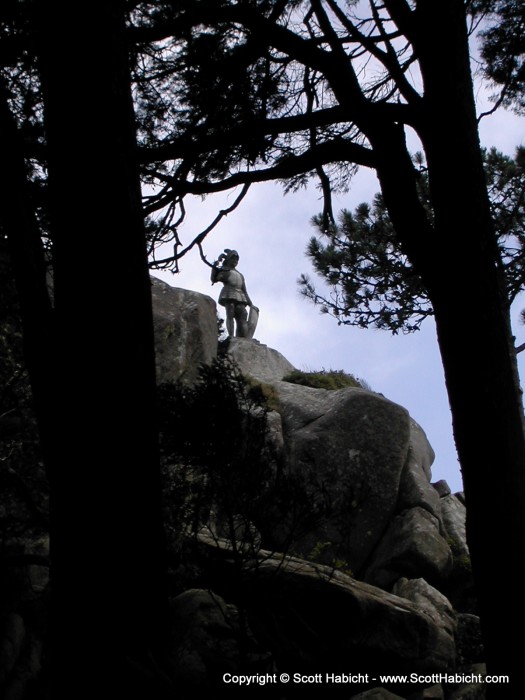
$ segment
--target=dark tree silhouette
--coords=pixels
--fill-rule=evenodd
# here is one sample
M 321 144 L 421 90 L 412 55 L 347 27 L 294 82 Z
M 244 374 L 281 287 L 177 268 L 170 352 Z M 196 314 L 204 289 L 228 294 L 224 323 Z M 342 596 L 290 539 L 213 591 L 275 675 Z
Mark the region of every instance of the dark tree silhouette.
M 480 147 L 470 65 L 468 12 L 477 8 L 460 0 L 430 1 L 388 0 L 346 4 L 336 0 L 233 2 L 212 3 L 204 1 L 161 6 L 144 21 L 136 22 L 129 35 L 148 48 L 148 59 L 136 72 L 138 82 L 150 75 L 148 90 L 164 94 L 161 139 L 152 140 L 151 125 L 142 118 L 140 155 L 146 177 L 158 188 L 146 201 L 147 212 L 164 211 L 155 230 L 175 242 L 175 259 L 184 247 L 177 237 L 178 204 L 185 193 L 204 194 L 268 179 L 286 180 L 289 187 L 299 186 L 310 177 L 318 176 L 325 195 L 325 223 L 333 220 L 329 193 L 334 184 L 346 184 L 356 164 L 376 169 L 383 201 L 402 253 L 423 283 L 434 312 L 468 507 L 467 530 L 479 592 L 490 672 L 518 676 L 521 662 L 514 644 L 508 642 L 508 623 L 520 630 L 525 622 L 525 609 L 509 599 L 493 558 L 497 551 L 509 571 L 518 572 L 525 547 L 525 444 L 523 411 L 504 280 Z M 406 143 L 409 129 L 418 136 L 427 164 L 432 217 L 419 196 L 419 176 Z M 459 300 L 476 299 L 474 314 L 485 340 L 473 358 L 471 350 L 471 329 L 457 312 Z M 498 697 L 512 697 L 513 689 L 497 687 Z M 169 55 L 176 73 L 161 72 Z
M 470 66 L 468 12 L 511 7 L 516 3 L 473 3 L 460 0 L 390 0 L 349 3 L 330 0 L 189 0 L 144 3 L 96 2 L 67 8 L 68 31 L 63 30 L 64 7 L 27 1 L 2 3 L 2 138 L 17 156 L 3 172 L 2 228 L 10 235 L 26 323 L 26 355 L 36 363 L 31 378 L 42 400 L 38 411 L 44 435 L 50 436 L 47 452 L 55 512 L 54 561 L 58 591 L 74 573 L 98 592 L 84 617 L 86 625 L 109 620 L 120 645 L 129 630 L 131 642 L 151 638 L 160 607 L 160 529 L 156 505 L 157 461 L 153 444 L 153 374 L 148 285 L 136 166 L 139 162 L 145 190 L 146 238 L 151 253 L 164 240 L 175 244 L 174 256 L 157 264 L 173 265 L 190 246 L 201 246 L 206 232 L 185 243 L 178 238 L 186 194 L 203 194 L 241 187 L 234 207 L 252 183 L 277 178 L 292 188 L 318 176 L 325 198 L 324 221 L 333 222 L 330 193 L 334 186 L 346 186 L 357 165 L 376 169 L 383 201 L 401 250 L 424 285 L 435 316 L 468 508 L 467 531 L 480 600 L 490 673 L 509 673 L 518 682 L 522 655 L 513 640 L 525 626 L 525 607 L 508 593 L 508 577 L 519 577 L 525 546 L 525 444 L 523 411 L 504 279 L 480 148 Z M 432 217 L 419 196 L 419 174 L 406 144 L 409 130 L 419 139 L 427 164 Z M 457 310 L 459 300 L 476 299 L 475 318 L 486 340 L 472 357 L 471 330 Z M 44 293 L 42 235 L 50 237 L 56 285 L 55 308 Z M 76 556 L 68 569 L 64 563 L 77 530 L 98 563 L 87 571 Z M 136 628 L 125 614 L 134 599 L 139 600 Z M 497 698 L 516 697 L 513 685 L 496 687 Z M 83 499 L 86 506 L 75 513 L 65 494 Z M 127 47 L 132 58 L 132 80 L 124 67 Z M 121 279 L 99 273 L 104 269 L 119 269 Z M 117 501 L 119 514 L 110 526 L 109 514 Z M 123 585 L 132 569 L 136 576 L 130 589 Z M 109 600 L 118 601 L 114 618 Z M 64 73 L 64 55 L 71 73 Z M 505 576 L 495 561 L 504 562 Z
M 498 86 L 499 90 L 494 96 L 495 105 L 504 104 L 513 108 L 518 112 L 522 112 L 525 105 L 524 95 L 525 81 L 525 9 L 521 0 L 477 0 L 479 10 L 485 13 L 486 25 L 483 32 L 482 56 L 484 60 L 484 69 L 489 78 Z
M 157 665 L 165 638 L 167 598 L 164 583 L 164 557 L 160 499 L 160 474 L 155 417 L 155 380 L 151 300 L 139 179 L 123 2 L 113 0 L 67 8 L 68 30 L 64 30 L 64 5 L 49 2 L 19 4 L 33 10 L 31 30 L 23 36 L 38 60 L 39 111 L 43 109 L 45 141 L 33 143 L 45 147 L 47 232 L 50 239 L 54 282 L 53 302 L 46 286 L 41 224 L 34 194 L 34 162 L 28 162 L 24 138 L 30 119 L 20 117 L 21 100 L 28 92 L 27 74 L 16 83 L 18 64 L 14 60 L 5 74 L 0 130 L 3 141 L 1 225 L 8 237 L 20 300 L 26 352 L 51 494 L 51 697 L 95 697 L 103 686 L 113 697 L 137 692 L 145 697 L 166 697 L 166 683 Z
M 327 225 L 322 214 L 314 217 L 312 222 L 319 234 L 311 238 L 306 251 L 316 272 L 330 291 L 318 290 L 308 275 L 302 275 L 299 281 L 302 293 L 321 308 L 323 312 L 333 315 L 340 324 L 386 329 L 394 333 L 417 331 L 425 318 L 434 314 L 424 284 L 404 254 L 381 195 L 377 193 L 371 205 L 362 202 L 353 212 L 341 210 L 337 222 Z M 513 159 L 493 149 L 483 154 L 491 207 L 500 254 L 498 262 L 505 276 L 508 306 L 523 289 L 525 278 L 525 207 L 525 149 L 519 146 Z M 419 193 L 423 204 L 432 217 L 427 174 L 422 159 L 418 157 L 420 169 Z

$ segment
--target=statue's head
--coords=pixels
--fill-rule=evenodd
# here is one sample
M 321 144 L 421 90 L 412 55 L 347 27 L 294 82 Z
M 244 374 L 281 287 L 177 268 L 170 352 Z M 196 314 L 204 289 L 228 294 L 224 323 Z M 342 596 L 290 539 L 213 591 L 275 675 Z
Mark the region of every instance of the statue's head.
M 224 253 L 225 253 L 224 265 L 227 267 L 234 267 L 238 264 L 239 260 L 239 253 L 235 250 L 229 249 L 225 249 Z

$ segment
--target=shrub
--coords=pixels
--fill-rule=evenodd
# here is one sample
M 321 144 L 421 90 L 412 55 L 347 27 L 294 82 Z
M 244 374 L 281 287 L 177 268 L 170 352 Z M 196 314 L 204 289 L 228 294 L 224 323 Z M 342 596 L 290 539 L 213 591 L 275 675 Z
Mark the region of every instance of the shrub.
M 278 409 L 278 398 L 271 385 L 252 381 L 243 376 L 229 355 L 221 355 L 212 365 L 201 367 L 199 382 L 193 387 L 165 383 L 159 387 L 160 447 L 164 478 L 164 513 L 168 539 L 175 553 L 188 534 L 207 526 L 212 534 L 239 542 L 239 556 L 260 544 L 264 549 L 289 551 L 292 543 L 313 527 L 323 515 L 326 504 L 313 502 L 311 493 L 322 493 L 322 488 L 306 475 L 294 473 L 284 466 L 285 456 L 279 444 L 272 440 L 267 424 L 267 416 L 270 410 Z
M 202 366 L 198 383 L 192 388 L 173 384 L 165 384 L 159 387 L 160 444 L 165 479 L 164 490 L 165 517 L 172 542 L 189 530 L 195 531 L 204 525 L 219 529 L 229 538 L 239 531 L 240 519 L 246 524 L 246 532 L 252 532 L 252 524 L 263 530 L 265 520 L 283 491 L 279 460 L 267 438 L 266 417 L 269 410 L 267 396 L 261 386 L 251 384 L 244 378 L 228 355 L 219 358 L 210 366 Z

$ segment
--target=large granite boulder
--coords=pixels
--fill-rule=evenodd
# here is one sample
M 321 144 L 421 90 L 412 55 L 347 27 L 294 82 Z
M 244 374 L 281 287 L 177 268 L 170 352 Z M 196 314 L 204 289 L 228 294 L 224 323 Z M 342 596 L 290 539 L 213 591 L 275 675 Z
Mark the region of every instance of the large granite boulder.
M 438 586 L 445 580 L 452 571 L 453 561 L 451 549 L 445 538 L 440 533 L 438 520 L 427 510 L 416 506 L 399 514 L 391 521 L 372 557 L 365 573 L 365 580 L 375 585 L 388 589 L 402 576 L 413 577 L 421 576 Z
M 393 589 L 394 594 L 412 601 L 415 605 L 427 614 L 435 621 L 442 638 L 440 643 L 443 649 L 447 649 L 446 654 L 453 660 L 456 655 L 456 635 L 458 625 L 456 615 L 450 602 L 444 595 L 427 583 L 424 578 L 410 579 L 403 578 L 397 581 Z
M 449 573 L 451 556 L 446 537 L 457 539 L 456 530 L 453 534 L 443 528 L 442 499 L 430 483 L 433 452 L 424 432 L 404 408 L 375 393 L 359 388 L 350 388 L 333 391 L 312 388 L 281 381 L 295 368 L 282 354 L 254 340 L 234 338 L 229 341 L 229 352 L 243 374 L 258 382 L 271 385 L 272 396 L 277 404 L 269 419 L 268 439 L 282 458 L 286 470 L 303 488 L 306 501 L 311 504 L 312 522 L 320 514 L 316 526 L 296 537 L 294 551 L 305 556 L 314 554 L 323 563 L 336 563 L 380 585 L 390 586 L 401 576 L 427 575 L 435 586 Z M 200 364 L 211 362 L 217 351 L 216 306 L 212 299 L 201 294 L 174 288 L 158 280 L 152 279 L 157 357 L 158 381 L 195 382 Z M 290 513 L 280 513 L 274 532 L 286 534 L 285 520 L 292 518 Z M 456 502 L 447 505 L 448 521 L 458 517 Z
M 170 601 L 171 660 L 180 687 L 195 690 L 209 690 L 215 686 L 223 687 L 222 676 L 226 672 L 247 674 L 270 670 L 272 666 L 271 656 L 258 648 L 252 636 L 239 619 L 239 611 L 235 605 L 228 604 L 218 595 L 209 590 L 191 589 L 185 591 Z
M 417 507 L 421 507 L 427 510 L 441 522 L 441 503 L 438 493 L 430 482 L 430 466 L 434 458 L 434 453 L 420 426 L 411 418 L 411 427 L 410 444 L 406 462 L 402 471 L 399 493 L 398 509 L 402 510 Z
M 366 572 L 374 584 L 390 586 L 401 576 L 429 575 L 435 585 L 450 572 L 451 556 L 442 521 L 440 497 L 430 482 L 434 453 L 422 429 L 403 408 L 379 394 L 359 388 L 349 388 L 331 391 L 281 381 L 293 368 L 281 354 L 257 342 L 234 338 L 229 351 L 243 373 L 271 385 L 278 398 L 278 416 L 272 415 L 272 438 L 276 446 L 284 446 L 286 469 L 303 485 L 313 513 L 321 513 L 316 525 L 295 540 L 294 551 L 304 556 L 315 556 L 318 561 L 346 567 L 359 576 Z M 388 543 L 381 545 L 386 535 Z
M 227 543 L 202 532 L 198 544 L 202 558 L 195 557 L 211 589 L 227 601 L 237 594 L 239 582 L 238 576 L 242 577 L 243 603 L 252 634 L 261 646 L 269 651 L 283 670 L 304 667 L 321 671 L 348 668 L 348 659 L 352 659 L 352 667 L 363 673 L 415 672 L 428 673 L 453 669 L 455 662 L 455 649 L 452 626 L 437 592 L 424 603 L 389 593 L 326 566 L 312 563 L 300 558 L 260 550 L 257 554 L 247 554 L 241 568 L 238 556 Z
M 440 499 L 440 503 L 444 527 L 447 534 L 453 544 L 456 556 L 461 556 L 470 557 L 469 550 L 466 539 L 466 508 L 464 504 L 456 495 L 449 494 Z
M 470 554 L 466 539 L 466 507 L 459 494 L 448 493 L 440 499 L 443 525 L 447 541 L 450 545 L 453 556 L 453 567 L 447 585 L 446 593 L 459 611 L 467 613 L 477 613 L 477 598 L 471 564 Z
M 477 663 L 466 667 L 462 668 L 462 675 L 468 678 L 469 682 L 460 682 L 451 690 L 447 696 L 447 700 L 483 700 L 487 697 L 485 680 L 486 672 L 486 667 L 484 663 Z
M 253 339 L 239 338 L 236 337 L 229 340 L 228 351 L 245 376 L 249 376 L 262 382 L 271 383 L 280 380 L 295 369 L 293 365 L 279 352 Z
M 172 287 L 159 279 L 151 277 L 155 340 L 157 383 L 181 381 L 186 384 L 193 384 L 198 376 L 198 369 L 201 364 L 210 364 L 217 354 L 218 334 L 216 307 L 215 302 L 210 297 L 193 291 Z
M 395 511 L 401 475 L 407 458 L 410 438 L 410 420 L 406 410 L 381 396 L 361 389 L 346 389 L 330 391 L 280 382 L 275 386 L 280 402 L 284 437 L 288 459 L 288 467 L 294 475 L 301 475 L 314 507 L 326 513 L 315 530 L 305 535 L 297 545 L 304 555 L 322 549 L 322 561 L 343 561 L 353 572 L 358 572 L 377 544 Z

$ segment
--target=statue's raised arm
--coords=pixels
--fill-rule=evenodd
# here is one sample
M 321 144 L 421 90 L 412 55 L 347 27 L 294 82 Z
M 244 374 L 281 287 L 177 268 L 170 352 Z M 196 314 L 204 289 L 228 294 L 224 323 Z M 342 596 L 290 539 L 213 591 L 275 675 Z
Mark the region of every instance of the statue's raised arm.
M 252 338 L 258 321 L 258 309 L 253 304 L 248 293 L 244 277 L 236 268 L 239 261 L 239 255 L 236 250 L 225 249 L 224 253 L 220 255 L 217 261 L 212 264 L 211 279 L 212 284 L 219 281 L 224 284 L 219 296 L 218 303 L 226 308 L 226 326 L 229 337 L 238 336 L 236 337 Z M 250 315 L 248 316 L 246 306 L 250 306 Z

